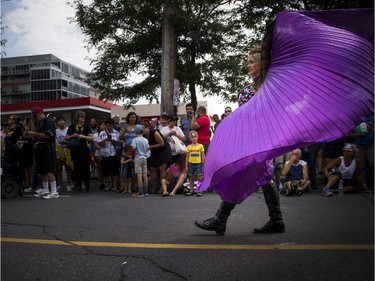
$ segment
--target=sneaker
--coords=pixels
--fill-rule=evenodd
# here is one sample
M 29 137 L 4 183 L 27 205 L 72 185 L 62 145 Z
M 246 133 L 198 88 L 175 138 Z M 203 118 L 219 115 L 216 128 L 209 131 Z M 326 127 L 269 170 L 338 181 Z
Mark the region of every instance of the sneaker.
M 147 193 L 146 193 L 142 196 L 147 197 L 150 195 Z
M 26 189 L 25 188 L 24 192 L 36 192 L 36 190 L 32 187 L 30 187 Z
M 333 195 L 333 193 L 329 188 L 325 187 L 323 189 L 322 196 L 327 197 L 332 197 Z
M 189 192 L 191 191 L 187 192 L 186 191 L 185 196 L 190 196 L 194 195 L 194 192 Z
M 45 199 L 55 199 L 59 198 L 59 194 L 57 193 L 50 193 L 42 197 Z
M 37 194 L 44 193 L 44 190 L 41 188 L 38 189 L 34 192 Z
M 111 190 L 113 191 L 117 191 L 117 187 L 113 186 Z
M 81 190 L 84 191 L 86 191 L 86 186 L 82 184 L 81 186 Z
M 201 192 L 197 192 L 196 195 L 198 197 L 203 196 L 203 195 Z
M 73 186 L 67 185 L 66 190 L 68 191 L 72 191 L 73 190 Z
M 132 195 L 133 197 L 138 198 L 142 198 L 145 196 L 142 194 L 136 193 Z
M 50 193 L 39 192 L 41 193 L 35 193 L 33 196 L 36 198 L 42 198 Z
M 106 187 L 105 186 L 104 191 L 109 191 L 110 189 L 110 187 Z

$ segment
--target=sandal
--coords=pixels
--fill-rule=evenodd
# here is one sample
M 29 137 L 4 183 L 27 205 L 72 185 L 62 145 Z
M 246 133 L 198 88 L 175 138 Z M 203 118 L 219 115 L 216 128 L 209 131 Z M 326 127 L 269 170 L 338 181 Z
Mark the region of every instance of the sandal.
M 168 192 L 164 192 L 162 195 L 162 197 L 166 197 L 170 195 Z

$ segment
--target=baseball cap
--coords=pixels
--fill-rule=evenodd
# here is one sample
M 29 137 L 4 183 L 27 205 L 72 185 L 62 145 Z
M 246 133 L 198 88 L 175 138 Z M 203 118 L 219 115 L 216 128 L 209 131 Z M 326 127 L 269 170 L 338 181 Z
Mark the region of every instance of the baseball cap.
M 40 107 L 34 107 L 32 110 L 32 116 L 35 116 L 39 113 L 44 113 L 44 110 Z
M 140 124 L 136 125 L 134 130 L 136 134 L 137 133 L 138 134 L 143 132 L 144 130 L 144 126 L 142 125 L 138 125 Z
M 119 114 L 116 113 L 111 116 L 113 117 L 111 118 L 120 117 Z

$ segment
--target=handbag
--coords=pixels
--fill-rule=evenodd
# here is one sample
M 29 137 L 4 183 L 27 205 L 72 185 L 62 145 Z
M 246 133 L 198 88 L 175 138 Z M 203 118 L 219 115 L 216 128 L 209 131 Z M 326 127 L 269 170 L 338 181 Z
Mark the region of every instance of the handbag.
M 173 135 L 171 136 L 175 144 L 175 149 L 177 154 L 183 154 L 187 152 L 187 150 L 186 146 L 183 141 L 182 141 L 175 136 Z
M 70 149 L 79 147 L 80 143 L 80 139 L 78 138 L 73 138 L 69 140 L 66 145 L 67 148 Z

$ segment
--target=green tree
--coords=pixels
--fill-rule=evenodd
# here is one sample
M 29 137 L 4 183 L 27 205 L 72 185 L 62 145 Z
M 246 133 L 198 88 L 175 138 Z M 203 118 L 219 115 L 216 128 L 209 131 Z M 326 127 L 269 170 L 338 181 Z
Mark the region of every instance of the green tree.
M 212 0 L 208 1 L 192 0 L 172 0 L 178 7 L 174 20 L 177 42 L 177 76 L 179 80 L 183 100 L 191 100 L 195 106 L 197 87 L 203 95 L 218 95 L 224 100 L 230 100 L 238 90 L 243 87 L 247 77 L 245 62 L 248 46 L 262 39 L 266 22 L 273 18 L 278 12 L 289 9 L 296 10 L 312 10 L 373 7 L 373 1 L 365 0 L 352 1 L 344 0 L 320 0 L 290 1 L 260 0 L 238 1 Z M 160 93 L 163 8 L 166 0 L 143 1 L 135 0 L 95 0 L 90 4 L 84 4 L 82 0 L 74 0 L 70 4 L 75 10 L 75 17 L 71 20 L 78 25 L 86 37 L 87 48 L 94 48 L 97 52 L 96 57 L 92 58 L 93 70 L 90 77 L 102 92 L 101 99 L 113 101 L 125 100 L 127 105 L 135 104 L 140 98 L 158 102 Z M 135 83 L 131 79 L 132 75 L 137 75 L 141 80 Z
M 126 100 L 128 104 L 133 104 L 142 97 L 147 99 L 151 102 L 159 100 L 161 69 L 162 23 L 164 1 L 127 1 L 123 0 L 111 1 L 94 0 L 91 4 L 85 5 L 82 0 L 76 0 L 70 3 L 75 9 L 75 16 L 72 20 L 80 27 L 86 37 L 87 48 L 96 48 L 97 56 L 92 59 L 93 69 L 90 77 L 102 91 L 101 99 L 115 101 Z M 176 30 L 178 47 L 177 79 L 179 79 L 182 96 L 186 100 L 191 100 L 196 104 L 196 87 L 205 95 L 218 95 L 226 99 L 240 88 L 246 76 L 244 68 L 244 58 L 249 39 L 241 29 L 240 15 L 233 14 L 232 1 L 202 1 L 194 0 L 188 1 L 176 0 L 178 9 L 174 19 Z M 142 81 L 135 83 L 130 82 L 130 76 L 135 74 L 142 77 Z

